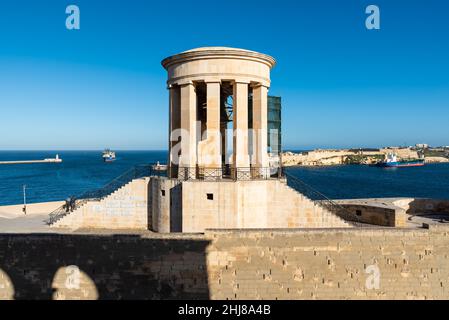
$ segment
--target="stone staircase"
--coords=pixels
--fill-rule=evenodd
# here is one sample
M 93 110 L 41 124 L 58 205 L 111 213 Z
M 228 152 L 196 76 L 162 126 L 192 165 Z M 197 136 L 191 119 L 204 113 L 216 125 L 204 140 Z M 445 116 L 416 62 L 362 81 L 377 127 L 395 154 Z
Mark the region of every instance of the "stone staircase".
M 73 230 L 83 228 L 132 229 L 145 229 L 147 225 L 147 190 L 149 178 L 140 178 L 131 181 L 120 187 L 108 195 L 100 199 L 85 200 L 82 204 L 73 211 L 59 216 L 49 223 L 50 227 L 55 228 L 67 228 Z
M 148 229 L 150 220 L 149 213 L 149 192 L 150 178 L 138 176 L 134 172 L 131 176 L 128 174 L 103 188 L 97 191 L 88 194 L 76 201 L 74 210 L 70 212 L 63 207 L 51 214 L 47 223 L 53 228 L 84 229 Z M 288 181 L 282 180 L 272 180 L 266 190 L 267 209 L 265 215 L 268 223 L 266 227 L 275 228 L 351 228 L 357 224 L 345 220 L 345 209 L 309 186 L 297 178 L 287 175 Z M 252 222 L 257 225 L 257 219 Z
M 286 184 L 284 184 L 283 192 L 290 198 L 291 204 L 297 211 L 297 219 L 299 219 L 301 225 L 308 228 L 350 228 L 354 226 L 351 223 L 346 221 L 320 204 L 320 201 L 314 201 Z
M 79 204 L 75 210 L 69 213 L 68 211 L 66 215 L 61 215 L 55 218 L 49 225 L 56 228 L 61 227 L 67 227 L 69 224 L 74 222 L 79 214 L 79 212 L 83 212 L 86 206 L 96 204 L 102 205 L 111 200 L 115 200 L 117 196 L 121 194 L 119 193 L 126 188 L 131 182 L 130 182 L 103 198 L 98 200 L 86 200 Z

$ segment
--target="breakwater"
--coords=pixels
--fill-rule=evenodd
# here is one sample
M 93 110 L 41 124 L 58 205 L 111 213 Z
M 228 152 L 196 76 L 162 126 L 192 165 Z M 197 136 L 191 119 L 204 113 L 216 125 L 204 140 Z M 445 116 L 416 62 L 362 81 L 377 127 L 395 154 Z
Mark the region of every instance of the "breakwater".
M 48 163 L 62 163 L 62 159 L 58 157 L 60 156 L 57 154 L 55 158 L 48 158 L 41 160 L 28 160 L 8 161 L 0 161 L 0 165 L 6 165 L 25 164 L 29 164 Z
M 61 159 L 57 160 L 58 159 L 46 159 L 42 160 L 33 160 L 15 161 L 0 161 L 0 165 L 6 165 L 23 164 L 29 164 L 48 163 L 61 163 L 62 161 Z

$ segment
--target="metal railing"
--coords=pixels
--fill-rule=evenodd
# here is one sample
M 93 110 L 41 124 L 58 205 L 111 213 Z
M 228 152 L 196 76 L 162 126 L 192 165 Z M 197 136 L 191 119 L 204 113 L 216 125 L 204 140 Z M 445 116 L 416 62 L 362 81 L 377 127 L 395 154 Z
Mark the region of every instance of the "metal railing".
M 49 218 L 45 222 L 50 226 L 62 218 L 84 205 L 89 201 L 100 201 L 133 180 L 145 177 L 156 176 L 166 176 L 167 170 L 160 170 L 160 166 L 153 164 L 135 166 L 104 186 L 96 190 L 86 192 L 78 196 L 69 198 L 66 203 L 49 214 Z M 232 168 L 228 165 L 220 168 L 190 167 L 176 167 L 177 175 L 176 179 L 179 181 L 195 180 L 216 181 L 224 179 L 239 180 L 260 180 L 277 179 L 283 176 L 282 168 L 260 167 Z
M 320 206 L 341 218 L 347 222 L 354 225 L 359 227 L 363 225 L 358 217 L 353 215 L 345 208 L 339 204 L 329 198 L 322 193 L 315 189 L 298 178 L 287 172 L 284 173 L 287 179 L 287 185 L 308 198 Z
M 261 180 L 278 179 L 283 176 L 282 168 L 276 167 L 239 167 L 237 168 L 227 165 L 219 168 L 195 167 L 177 167 L 176 169 L 172 170 L 174 178 L 182 181 L 193 180 L 216 181 L 224 179 L 231 180 Z
M 76 197 L 72 196 L 66 203 L 49 214 L 49 218 L 45 221 L 48 225 L 52 225 L 59 220 L 82 206 L 89 201 L 100 201 L 133 180 L 145 177 L 154 176 L 165 176 L 167 171 L 154 169 L 158 167 L 152 163 L 147 165 L 139 165 L 130 169 L 123 174 L 109 182 L 104 186 L 96 190 L 86 192 Z

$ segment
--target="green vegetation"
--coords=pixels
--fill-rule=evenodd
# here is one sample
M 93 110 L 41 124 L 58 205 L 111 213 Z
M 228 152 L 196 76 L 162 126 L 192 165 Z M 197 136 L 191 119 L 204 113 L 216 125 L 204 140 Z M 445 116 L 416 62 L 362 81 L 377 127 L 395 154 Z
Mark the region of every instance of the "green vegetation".
M 449 158 L 449 151 L 445 150 L 439 150 L 425 149 L 424 152 L 424 156 L 427 157 L 442 157 Z
M 371 155 L 367 156 L 363 155 L 350 155 L 345 159 L 344 163 L 349 165 L 358 164 L 376 163 L 385 159 L 383 154 L 379 154 L 377 155 Z

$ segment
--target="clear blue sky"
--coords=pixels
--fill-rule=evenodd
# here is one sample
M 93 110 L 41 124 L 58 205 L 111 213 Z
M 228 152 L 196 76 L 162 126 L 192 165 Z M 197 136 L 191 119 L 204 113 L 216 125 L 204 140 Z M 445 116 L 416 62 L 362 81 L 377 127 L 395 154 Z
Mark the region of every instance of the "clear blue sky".
M 301 1 L 231 0 L 216 1 L 80 0 L 63 1 L 57 0 L 17 0 L 0 2 L 0 149 L 100 149 L 107 147 L 118 149 L 166 149 L 167 136 L 168 94 L 165 87 L 166 73 L 159 63 L 166 56 L 200 46 L 229 46 L 255 50 L 274 56 L 279 63 L 272 73 L 270 94 L 283 96 L 284 148 L 351 147 L 412 144 L 422 142 L 438 145 L 449 145 L 449 1 L 425 1 L 401 0 L 346 1 L 314 0 Z M 374 3 L 381 8 L 381 31 L 368 31 L 365 27 L 365 7 Z M 79 5 L 81 12 L 81 31 L 70 31 L 65 28 L 65 7 L 70 4 Z

